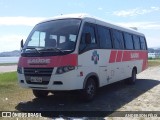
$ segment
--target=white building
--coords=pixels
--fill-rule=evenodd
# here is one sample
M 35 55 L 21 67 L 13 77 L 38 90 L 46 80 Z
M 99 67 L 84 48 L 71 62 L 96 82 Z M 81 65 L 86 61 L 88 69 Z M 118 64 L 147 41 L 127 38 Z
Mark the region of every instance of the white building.
M 148 53 L 148 58 L 159 58 L 160 56 L 160 54 L 158 53 Z

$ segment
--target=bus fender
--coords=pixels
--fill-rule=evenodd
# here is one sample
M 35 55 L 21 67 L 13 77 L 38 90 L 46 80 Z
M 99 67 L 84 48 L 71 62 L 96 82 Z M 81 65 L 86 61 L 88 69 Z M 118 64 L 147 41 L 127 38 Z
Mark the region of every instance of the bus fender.
M 88 79 L 88 78 L 93 77 L 96 82 L 98 88 L 99 86 L 99 78 L 97 74 L 97 73 L 92 72 L 92 73 L 87 74 L 87 75 L 84 80 L 83 87 L 84 90 L 86 83 Z

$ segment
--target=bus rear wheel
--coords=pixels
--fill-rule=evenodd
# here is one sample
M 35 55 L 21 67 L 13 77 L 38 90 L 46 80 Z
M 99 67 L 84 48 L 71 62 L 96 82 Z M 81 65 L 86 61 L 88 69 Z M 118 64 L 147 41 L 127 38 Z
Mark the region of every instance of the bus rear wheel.
M 132 70 L 132 75 L 127 81 L 128 84 L 135 84 L 137 78 L 136 77 L 137 72 L 135 68 Z
M 35 97 L 40 98 L 46 97 L 47 96 L 49 92 L 44 90 L 32 90 L 33 93 Z
M 82 98 L 86 101 L 90 101 L 93 100 L 96 94 L 96 91 L 97 89 L 95 80 L 93 78 L 89 78 L 86 83 L 85 87 L 83 91 L 83 97 L 85 98 Z

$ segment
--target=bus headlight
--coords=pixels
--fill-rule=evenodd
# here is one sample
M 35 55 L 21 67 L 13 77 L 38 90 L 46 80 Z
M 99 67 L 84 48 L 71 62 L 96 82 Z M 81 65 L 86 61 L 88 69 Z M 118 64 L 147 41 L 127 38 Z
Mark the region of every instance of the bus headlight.
M 17 66 L 19 67 L 17 67 L 17 72 L 20 74 L 24 73 L 22 71 L 22 67 Z
M 58 67 L 56 73 L 57 74 L 62 74 L 66 72 L 68 72 L 75 69 L 75 67 L 73 66 L 65 66 L 61 67 Z

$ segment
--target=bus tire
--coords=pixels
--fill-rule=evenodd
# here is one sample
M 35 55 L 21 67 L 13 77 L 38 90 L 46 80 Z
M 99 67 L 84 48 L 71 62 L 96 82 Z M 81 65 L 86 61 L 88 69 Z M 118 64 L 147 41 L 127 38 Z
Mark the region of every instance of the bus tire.
M 94 79 L 90 77 L 89 79 L 88 77 L 87 83 L 86 81 L 85 87 L 83 91 L 83 99 L 86 101 L 92 101 L 94 98 L 95 97 L 97 88 L 96 83 Z
M 132 75 L 128 80 L 128 84 L 135 84 L 136 80 L 136 76 L 137 72 L 135 68 L 132 70 Z
M 44 90 L 32 90 L 34 96 L 38 98 L 42 98 L 47 96 L 49 92 Z

